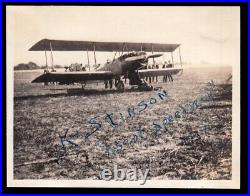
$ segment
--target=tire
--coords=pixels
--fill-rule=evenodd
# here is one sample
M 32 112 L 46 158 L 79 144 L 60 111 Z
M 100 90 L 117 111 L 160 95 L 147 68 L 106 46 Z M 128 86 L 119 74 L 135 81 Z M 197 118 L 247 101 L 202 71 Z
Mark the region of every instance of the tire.
M 117 90 L 120 92 L 124 92 L 125 88 L 123 81 L 119 81 L 116 86 Z
M 152 85 L 148 85 L 145 81 L 145 83 L 142 83 L 142 84 L 138 86 L 140 92 L 141 91 L 152 91 L 153 90 L 153 86 Z

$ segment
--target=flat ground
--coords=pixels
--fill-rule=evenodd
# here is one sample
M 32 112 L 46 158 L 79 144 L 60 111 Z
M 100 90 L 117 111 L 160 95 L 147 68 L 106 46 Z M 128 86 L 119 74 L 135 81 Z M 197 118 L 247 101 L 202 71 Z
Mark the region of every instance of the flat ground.
M 42 72 L 15 72 L 14 93 L 14 179 L 99 179 L 99 174 L 103 168 L 113 169 L 115 164 L 120 168 L 131 168 L 150 169 L 148 179 L 232 179 L 231 164 L 232 140 L 231 127 L 232 117 L 231 98 L 225 97 L 219 98 L 223 93 L 219 84 L 224 84 L 226 79 L 231 72 L 231 68 L 214 68 L 190 69 L 184 71 L 182 76 L 174 76 L 174 83 L 162 83 L 162 77 L 159 83 L 153 83 L 153 87 L 160 87 L 168 93 L 167 99 L 161 100 L 158 95 L 158 91 L 142 92 L 131 91 L 122 93 L 115 93 L 111 91 L 100 91 L 105 88 L 102 83 L 90 85 L 89 89 L 98 89 L 98 91 L 89 90 L 87 95 L 68 95 L 66 88 L 77 88 L 77 86 L 44 86 L 40 84 L 33 84 L 29 82 Z M 175 114 L 180 107 L 192 102 L 199 97 L 206 96 L 210 91 L 215 99 L 211 100 L 202 100 L 200 106 L 192 112 L 177 118 L 170 124 L 163 126 L 164 117 Z M 113 120 L 117 125 L 112 127 L 109 120 L 105 117 L 106 113 L 113 113 Z M 128 110 L 130 106 L 135 106 L 135 114 L 129 117 Z M 144 107 L 138 105 L 142 100 L 147 104 L 147 108 L 139 113 Z M 97 116 L 96 121 L 92 121 L 100 124 L 91 125 L 88 121 Z M 86 134 L 90 133 L 96 128 L 100 129 L 85 139 Z M 208 80 L 213 80 L 217 86 L 208 85 Z M 120 113 L 127 119 L 123 122 Z M 138 131 L 140 125 L 143 132 Z M 159 124 L 162 128 L 153 124 Z M 64 136 L 61 140 L 59 135 Z

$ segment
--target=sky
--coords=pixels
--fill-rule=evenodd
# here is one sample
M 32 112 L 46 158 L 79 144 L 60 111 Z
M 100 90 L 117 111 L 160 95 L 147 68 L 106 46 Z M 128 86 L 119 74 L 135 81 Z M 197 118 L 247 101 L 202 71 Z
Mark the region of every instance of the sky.
M 13 66 L 22 63 L 26 63 L 31 61 L 41 65 L 45 65 L 45 56 L 43 51 L 28 51 L 32 45 L 44 38 L 51 39 L 95 41 L 143 42 L 156 43 L 176 43 L 181 44 L 181 51 L 182 61 L 194 64 L 205 64 L 210 63 L 218 65 L 232 65 L 240 63 L 240 8 L 231 6 L 227 7 L 220 6 L 216 7 L 211 6 L 207 7 L 187 6 L 180 7 L 168 6 L 138 6 L 134 7 L 128 6 L 119 7 L 113 6 L 109 7 L 89 6 L 7 6 L 7 25 L 6 29 L 7 33 L 7 48 L 8 58 L 11 58 Z M 75 62 L 86 64 L 87 62 L 86 52 L 65 52 L 53 51 L 54 64 L 64 65 L 68 65 Z M 108 58 L 113 59 L 113 53 L 97 52 L 97 63 L 104 63 Z M 170 56 L 167 54 L 157 59 L 159 61 L 170 60 Z M 174 61 L 179 62 L 178 50 L 174 52 Z M 94 62 L 93 53 L 90 54 L 92 65 Z

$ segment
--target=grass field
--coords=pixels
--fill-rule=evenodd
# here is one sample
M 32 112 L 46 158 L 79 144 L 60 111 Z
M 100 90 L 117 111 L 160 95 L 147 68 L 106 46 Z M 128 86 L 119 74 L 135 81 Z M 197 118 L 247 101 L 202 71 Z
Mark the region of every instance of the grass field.
M 150 169 L 148 179 L 231 179 L 232 175 L 231 169 L 232 143 L 231 125 L 232 121 L 232 99 L 224 96 L 220 85 L 224 84 L 232 68 L 223 68 L 208 68 L 184 70 L 183 75 L 174 77 L 174 83 L 162 83 L 159 77 L 159 83 L 153 83 L 153 87 L 159 87 L 168 93 L 167 99 L 161 100 L 156 91 L 144 92 L 130 91 L 122 93 L 115 93 L 111 90 L 102 92 L 105 86 L 101 83 L 89 85 L 88 89 L 97 89 L 96 93 L 89 93 L 85 95 L 73 95 L 67 94 L 67 88 L 76 88 L 80 86 L 44 86 L 40 84 L 30 84 L 31 80 L 38 76 L 42 72 L 15 72 L 14 78 L 14 179 L 99 179 L 99 174 L 104 167 L 112 169 L 115 163 L 120 168 L 131 168 Z M 188 103 L 192 103 L 197 97 L 204 96 L 209 92 L 217 99 L 201 101 L 201 106 L 191 113 L 178 118 L 174 118 L 173 122 L 157 131 L 152 122 L 162 123 L 164 118 L 170 114 L 174 115 L 180 105 L 184 106 Z M 144 131 L 145 138 L 129 144 L 123 142 L 127 139 L 129 141 L 137 135 L 139 125 Z M 112 112 L 114 121 L 119 124 L 113 128 L 105 116 L 107 112 Z M 149 106 L 142 112 L 138 113 L 138 105 L 142 100 Z M 136 106 L 135 116 L 129 118 L 128 109 L 132 106 Z M 92 125 L 87 121 L 97 116 L 96 121 L 102 126 Z M 91 132 L 95 127 L 100 129 L 85 139 L 86 134 Z M 156 103 L 149 104 L 151 97 L 156 98 Z M 208 85 L 208 80 L 214 80 L 215 86 Z M 68 129 L 67 134 L 61 141 L 59 135 L 63 136 Z M 120 112 L 126 119 L 124 123 L 120 116 Z

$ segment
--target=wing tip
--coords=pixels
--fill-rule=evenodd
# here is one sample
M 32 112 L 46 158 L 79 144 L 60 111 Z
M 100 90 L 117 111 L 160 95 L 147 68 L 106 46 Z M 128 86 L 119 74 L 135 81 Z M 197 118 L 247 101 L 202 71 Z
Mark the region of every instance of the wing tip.
M 30 48 L 29 49 L 28 51 L 42 51 L 40 49 L 36 49 L 37 46 L 39 46 L 39 44 L 44 43 L 45 44 L 50 40 L 46 38 L 43 39 L 37 42 Z
M 46 74 L 43 74 L 39 76 L 30 82 L 33 83 L 40 83 L 47 82 L 47 78 L 48 80 L 47 75 L 49 73 L 44 73 Z

